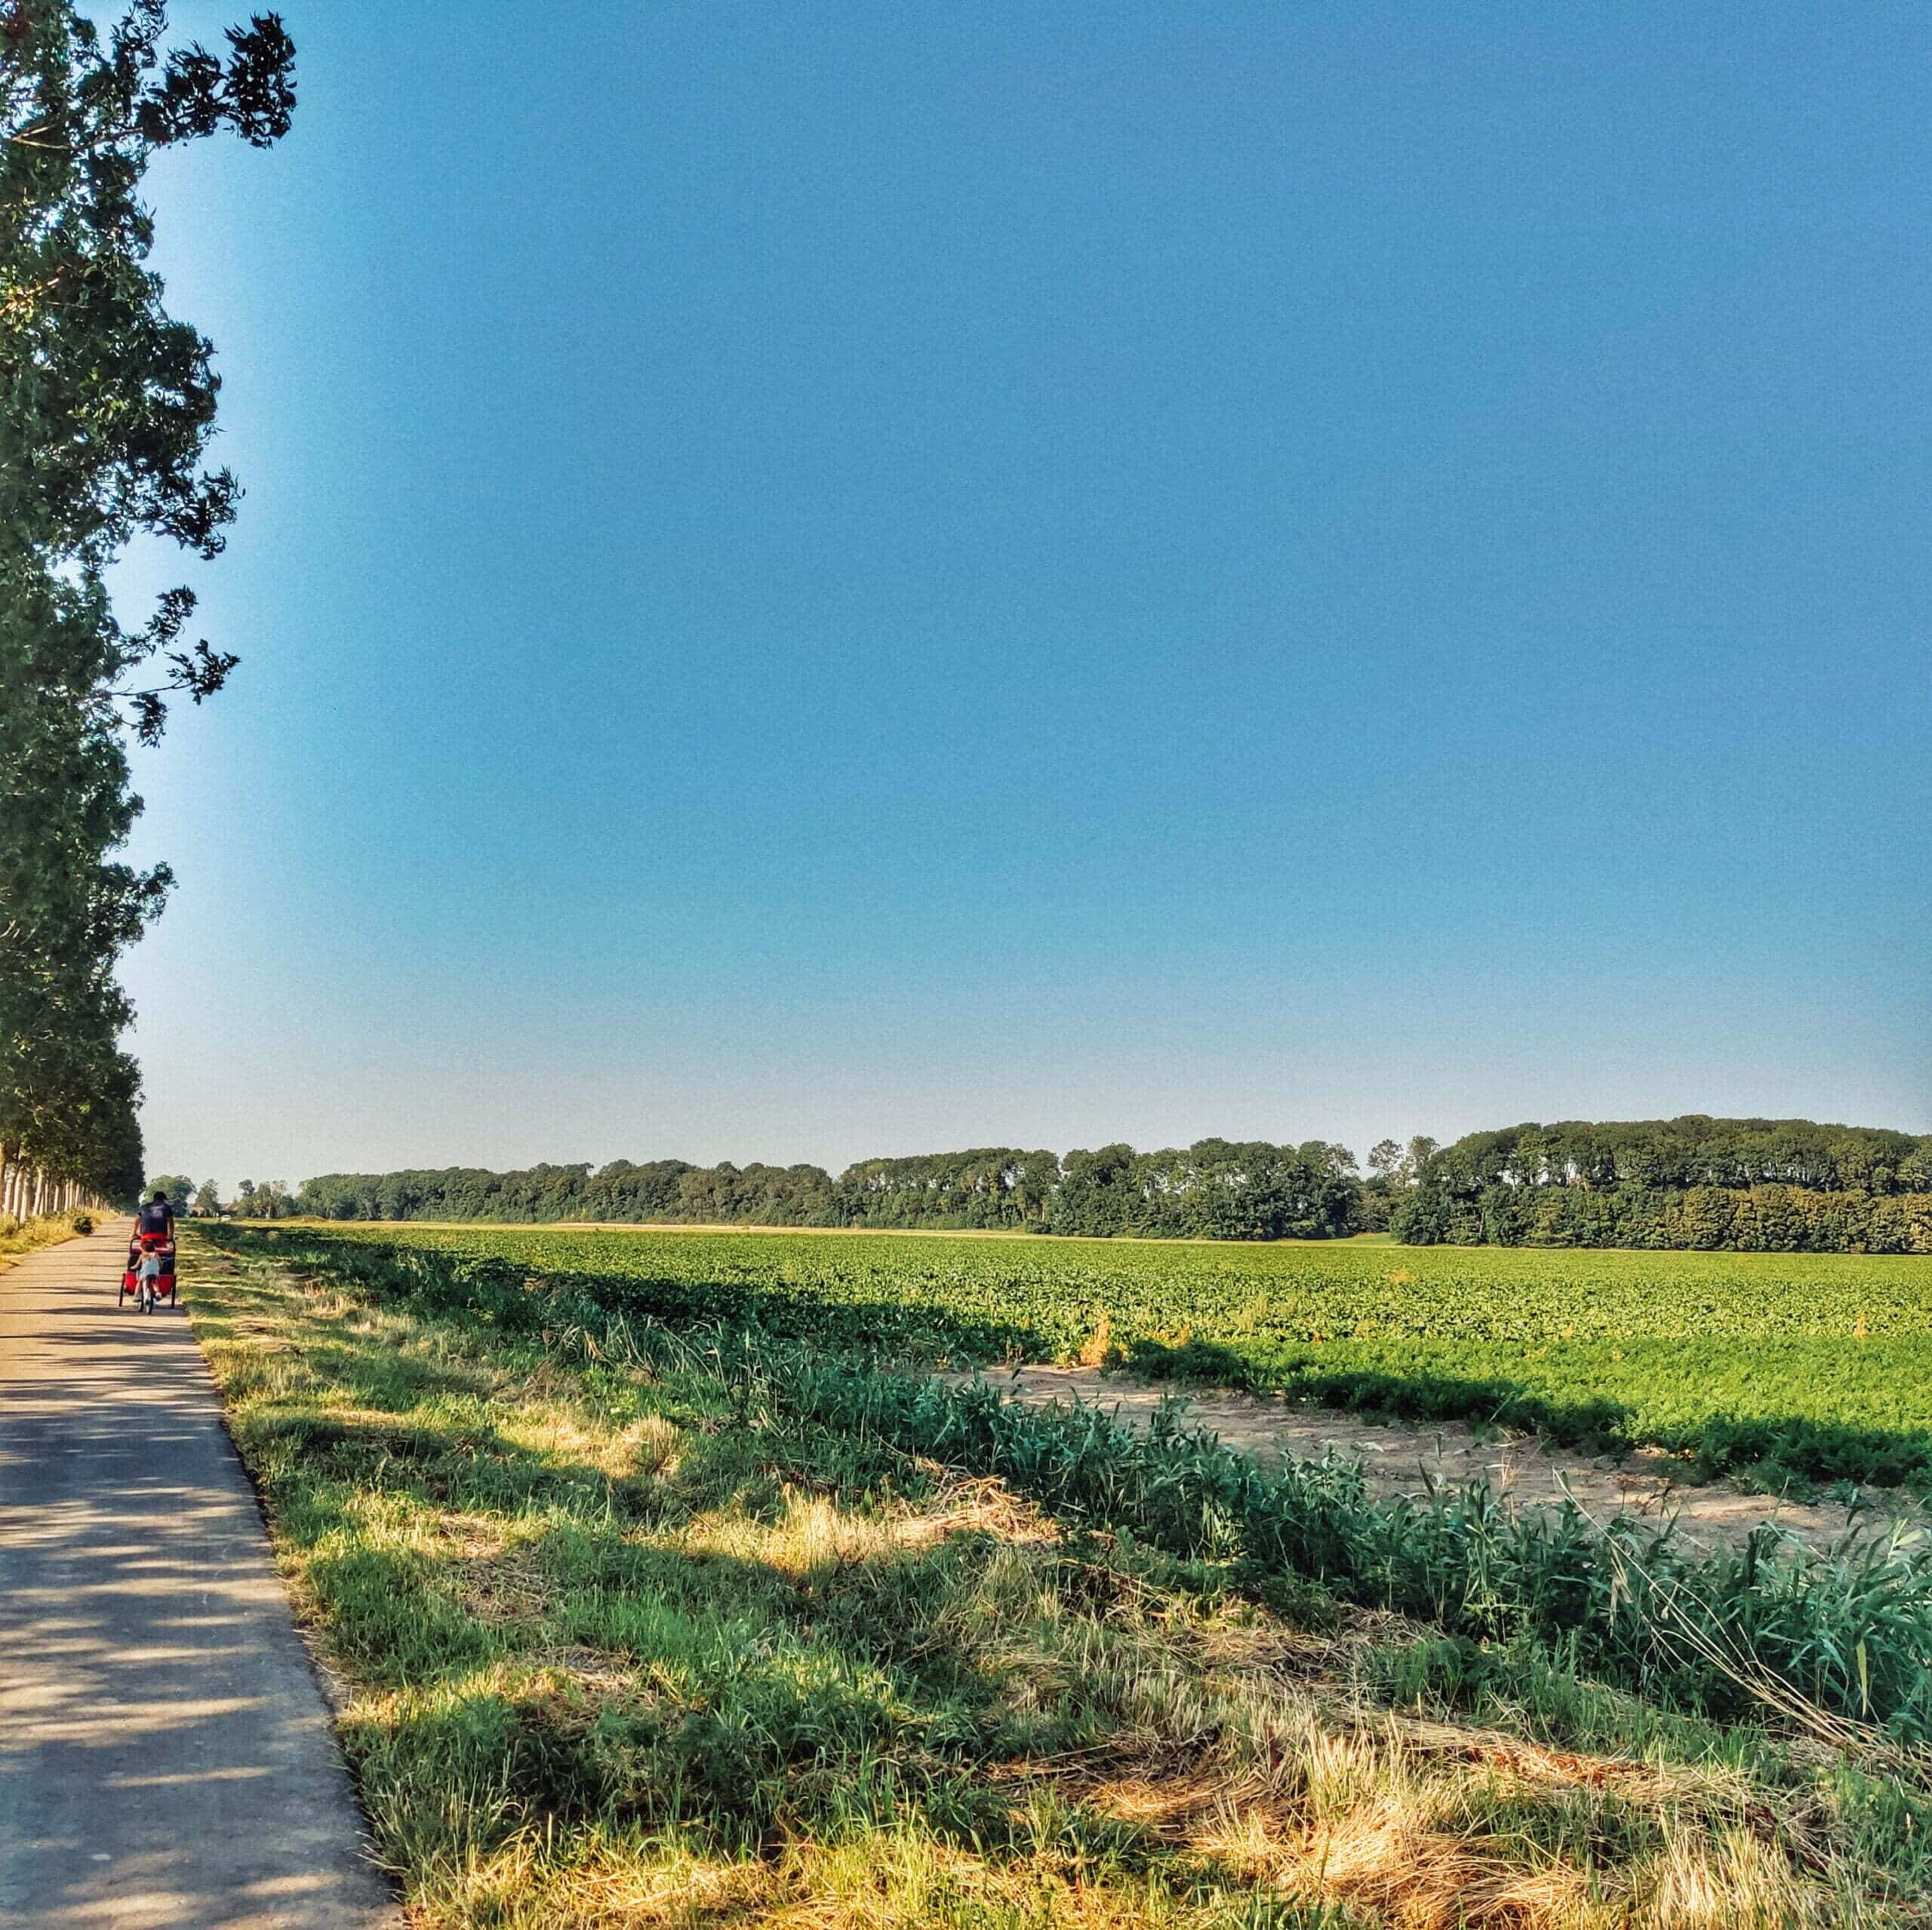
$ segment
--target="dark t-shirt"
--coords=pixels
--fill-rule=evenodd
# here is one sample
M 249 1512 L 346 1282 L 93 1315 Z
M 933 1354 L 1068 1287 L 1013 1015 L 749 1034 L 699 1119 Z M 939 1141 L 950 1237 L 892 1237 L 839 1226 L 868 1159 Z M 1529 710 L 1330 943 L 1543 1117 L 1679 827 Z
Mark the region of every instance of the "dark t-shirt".
M 137 1217 L 137 1231 L 142 1234 L 169 1235 L 172 1234 L 174 1218 L 171 1206 L 165 1203 L 147 1203 L 140 1206 Z

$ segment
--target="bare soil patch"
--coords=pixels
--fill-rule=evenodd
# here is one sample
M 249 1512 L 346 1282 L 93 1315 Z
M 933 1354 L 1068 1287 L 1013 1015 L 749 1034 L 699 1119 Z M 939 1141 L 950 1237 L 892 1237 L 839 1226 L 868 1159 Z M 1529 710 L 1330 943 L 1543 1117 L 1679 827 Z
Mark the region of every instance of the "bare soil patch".
M 1145 1430 L 1164 1400 L 1180 1402 L 1189 1425 L 1211 1431 L 1227 1446 L 1261 1458 L 1358 1461 L 1371 1489 L 1380 1494 L 1425 1494 L 1432 1485 L 1457 1488 L 1481 1479 L 1515 1507 L 1554 1506 L 1568 1496 L 1590 1517 L 1603 1523 L 1617 1515 L 1675 1523 L 1685 1541 L 1704 1547 L 1741 1541 L 1767 1523 L 1810 1542 L 1829 1542 L 1857 1523 L 1869 1529 L 1924 1523 L 1925 1512 L 1900 1491 L 1866 1490 L 1857 1510 L 1835 1500 L 1794 1498 L 1690 1479 L 1690 1463 L 1661 1450 L 1638 1449 L 1622 1457 L 1594 1457 L 1551 1446 L 1534 1436 L 1451 1422 L 1383 1421 L 1349 1412 L 1235 1392 L 1177 1391 L 1081 1366 L 1026 1366 L 977 1377 L 1028 1404 L 1082 1403 L 1109 1412 L 1121 1426 Z

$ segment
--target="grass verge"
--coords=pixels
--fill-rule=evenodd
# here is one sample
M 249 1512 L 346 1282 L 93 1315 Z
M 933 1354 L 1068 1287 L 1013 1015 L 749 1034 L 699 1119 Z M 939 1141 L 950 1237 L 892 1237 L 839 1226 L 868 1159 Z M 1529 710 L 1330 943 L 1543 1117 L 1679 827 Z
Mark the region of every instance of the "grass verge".
M 27 1254 L 48 1246 L 60 1243 L 78 1234 L 93 1231 L 94 1215 L 79 1212 L 42 1216 L 21 1222 L 0 1218 L 0 1271 L 4 1270 Z
M 341 1691 L 340 1730 L 380 1840 L 423 1925 L 512 1926 L 728 1923 L 1035 1925 L 1724 1925 L 1917 1922 L 1930 1807 L 1909 1758 L 1755 1723 L 1722 1724 L 1586 1681 L 1537 1640 L 1478 1641 L 1348 1602 L 1284 1569 L 1263 1587 L 1238 1554 L 1177 1552 L 1094 1506 L 894 1441 L 872 1408 L 774 1397 L 720 1334 L 666 1337 L 656 1359 L 611 1329 L 515 1320 L 507 1302 L 438 1303 L 435 1277 L 388 1290 L 193 1242 L 189 1300 L 238 1444 L 267 1501 L 285 1575 Z M 820 1391 L 900 1385 L 861 1366 L 819 1364 Z

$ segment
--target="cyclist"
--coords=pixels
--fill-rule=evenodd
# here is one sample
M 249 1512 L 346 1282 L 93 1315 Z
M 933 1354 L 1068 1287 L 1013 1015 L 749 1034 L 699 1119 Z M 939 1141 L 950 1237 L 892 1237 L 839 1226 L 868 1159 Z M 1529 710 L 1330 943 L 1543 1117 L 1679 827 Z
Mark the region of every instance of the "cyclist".
M 171 1299 L 174 1294 L 175 1220 L 165 1189 L 156 1188 L 139 1207 L 130 1247 L 129 1262 L 124 1292 L 131 1288 L 142 1310 L 152 1312 L 161 1297 L 164 1282 Z
M 174 1215 L 165 1188 L 156 1187 L 139 1207 L 134 1231 L 137 1240 L 147 1235 L 172 1242 L 175 1231 Z

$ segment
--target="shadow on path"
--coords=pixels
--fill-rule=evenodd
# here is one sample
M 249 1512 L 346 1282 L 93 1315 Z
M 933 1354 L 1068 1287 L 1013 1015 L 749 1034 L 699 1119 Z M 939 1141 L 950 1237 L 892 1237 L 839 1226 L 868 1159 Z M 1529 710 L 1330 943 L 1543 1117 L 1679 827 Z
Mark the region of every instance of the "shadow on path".
M 360 1815 L 275 1572 L 253 1493 L 224 1434 L 208 1373 L 183 1316 L 116 1310 L 115 1292 L 127 1228 L 112 1222 L 100 1234 L 35 1254 L 0 1277 L 0 1925 L 9 1929 L 370 1930 L 398 1921 L 389 1888 L 368 1864 Z

